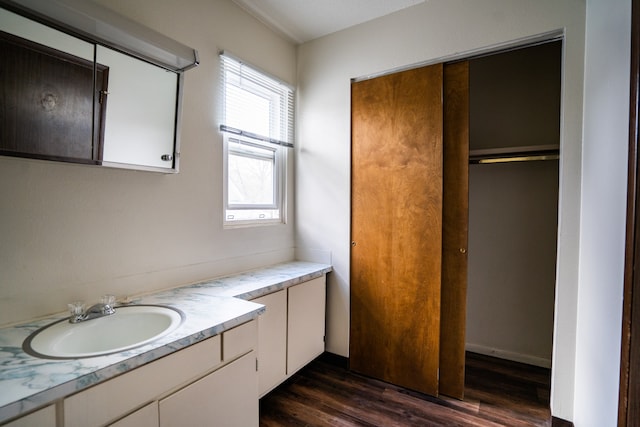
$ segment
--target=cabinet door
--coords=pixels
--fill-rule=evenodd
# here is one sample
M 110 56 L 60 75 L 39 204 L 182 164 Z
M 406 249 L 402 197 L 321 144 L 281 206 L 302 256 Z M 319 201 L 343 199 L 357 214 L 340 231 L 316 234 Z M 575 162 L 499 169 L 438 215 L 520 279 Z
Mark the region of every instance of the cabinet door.
M 265 305 L 266 311 L 258 318 L 258 373 L 259 395 L 263 396 L 283 381 L 286 377 L 287 318 L 287 295 L 286 290 L 282 290 L 259 298 L 252 301 Z
M 158 406 L 158 402 L 154 401 L 140 409 L 114 423 L 109 426 L 111 427 L 156 427 L 159 425 Z
M 257 382 L 257 373 L 255 363 L 255 352 L 252 351 L 239 359 L 214 372 L 160 401 L 160 427 L 191 427 L 213 426 L 222 427 L 245 427 L 258 426 L 259 418 Z
M 316 357 L 324 352 L 326 290 L 325 283 L 325 276 L 288 288 L 288 319 L 287 374 L 291 375 Z
M 4 427 L 30 427 L 34 426 L 43 427 L 56 427 L 56 414 L 54 405 L 49 406 L 17 419 L 4 425 Z

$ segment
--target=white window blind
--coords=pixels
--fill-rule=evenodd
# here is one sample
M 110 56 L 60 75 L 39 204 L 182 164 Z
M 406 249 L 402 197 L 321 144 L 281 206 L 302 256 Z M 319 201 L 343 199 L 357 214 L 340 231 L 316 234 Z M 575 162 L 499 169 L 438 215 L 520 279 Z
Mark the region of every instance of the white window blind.
M 221 80 L 223 85 L 224 99 L 223 119 L 220 127 L 222 131 L 287 147 L 293 147 L 294 137 L 294 92 L 291 87 L 226 53 L 221 52 Z

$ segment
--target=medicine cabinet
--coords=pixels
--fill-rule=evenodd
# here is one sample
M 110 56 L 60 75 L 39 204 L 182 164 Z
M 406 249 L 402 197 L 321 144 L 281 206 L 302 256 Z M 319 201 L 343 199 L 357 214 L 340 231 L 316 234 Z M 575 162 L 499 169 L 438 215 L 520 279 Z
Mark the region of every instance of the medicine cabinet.
M 179 170 L 179 140 L 180 110 L 184 72 L 199 63 L 196 51 L 90 1 L 68 0 L 51 0 L 44 2 L 33 0 L 0 0 L 0 129 L 0 155 L 171 173 Z

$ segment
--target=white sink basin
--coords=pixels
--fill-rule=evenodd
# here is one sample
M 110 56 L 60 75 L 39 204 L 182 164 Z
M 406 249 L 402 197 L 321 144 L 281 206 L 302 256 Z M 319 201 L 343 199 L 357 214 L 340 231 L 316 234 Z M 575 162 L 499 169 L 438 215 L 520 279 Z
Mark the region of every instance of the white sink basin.
M 97 356 L 120 352 L 147 344 L 174 331 L 182 322 L 184 315 L 179 310 L 165 306 L 143 305 L 117 307 L 115 314 L 110 315 L 77 323 L 70 323 L 67 319 L 53 323 L 35 332 L 28 337 L 23 344 L 23 349 L 28 353 L 37 357 L 61 359 L 71 359 Z

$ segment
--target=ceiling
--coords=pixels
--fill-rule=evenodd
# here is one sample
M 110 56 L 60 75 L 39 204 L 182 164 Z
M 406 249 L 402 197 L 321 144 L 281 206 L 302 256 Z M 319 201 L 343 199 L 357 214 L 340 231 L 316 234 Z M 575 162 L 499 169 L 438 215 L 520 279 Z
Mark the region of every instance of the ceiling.
M 390 14 L 399 10 L 424 2 L 426 0 L 232 0 L 237 4 L 278 33 L 283 35 L 295 43 L 300 44 L 337 31 Z

